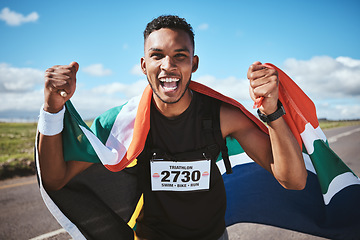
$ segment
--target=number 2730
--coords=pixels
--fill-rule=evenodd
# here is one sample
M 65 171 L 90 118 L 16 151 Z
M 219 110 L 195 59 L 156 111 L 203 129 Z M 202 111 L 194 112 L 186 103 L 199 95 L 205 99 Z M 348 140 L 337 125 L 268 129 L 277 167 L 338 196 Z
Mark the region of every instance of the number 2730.
M 189 171 L 162 171 L 161 174 L 163 176 L 161 180 L 161 182 L 177 182 L 179 180 L 181 180 L 181 182 L 187 182 L 191 181 L 195 182 L 200 180 L 201 174 L 202 173 L 198 170 L 196 170 L 191 172 Z M 172 181 L 171 181 L 171 177 L 172 177 Z

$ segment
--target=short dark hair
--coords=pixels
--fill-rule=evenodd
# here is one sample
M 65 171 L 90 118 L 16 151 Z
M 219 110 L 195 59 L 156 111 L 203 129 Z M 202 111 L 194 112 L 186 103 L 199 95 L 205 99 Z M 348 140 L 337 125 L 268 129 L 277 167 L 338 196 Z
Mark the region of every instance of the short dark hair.
M 190 24 L 188 24 L 184 18 L 181 18 L 175 15 L 162 15 L 158 17 L 157 17 L 147 24 L 146 28 L 144 31 L 144 41 L 146 40 L 149 35 L 153 32 L 162 28 L 177 29 L 184 30 L 189 36 L 193 46 L 193 49 L 195 49 L 195 45 L 193 28 L 192 28 Z

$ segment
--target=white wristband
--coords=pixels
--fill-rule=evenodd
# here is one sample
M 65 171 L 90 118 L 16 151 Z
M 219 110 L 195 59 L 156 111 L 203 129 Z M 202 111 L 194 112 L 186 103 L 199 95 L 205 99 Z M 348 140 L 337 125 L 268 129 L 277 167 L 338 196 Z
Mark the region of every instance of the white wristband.
M 44 105 L 40 108 L 40 112 L 38 124 L 38 129 L 40 133 L 46 136 L 53 136 L 62 132 L 63 128 L 63 122 L 65 110 L 65 105 L 62 110 L 57 113 L 51 113 L 47 112 L 43 109 Z

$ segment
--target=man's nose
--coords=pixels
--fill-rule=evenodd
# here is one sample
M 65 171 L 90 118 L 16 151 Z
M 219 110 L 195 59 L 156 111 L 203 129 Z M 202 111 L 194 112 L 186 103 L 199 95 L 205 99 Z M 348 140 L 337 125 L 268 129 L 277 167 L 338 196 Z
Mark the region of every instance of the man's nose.
M 162 60 L 161 69 L 166 71 L 170 71 L 175 69 L 176 67 L 176 65 L 173 59 L 169 56 L 165 56 Z

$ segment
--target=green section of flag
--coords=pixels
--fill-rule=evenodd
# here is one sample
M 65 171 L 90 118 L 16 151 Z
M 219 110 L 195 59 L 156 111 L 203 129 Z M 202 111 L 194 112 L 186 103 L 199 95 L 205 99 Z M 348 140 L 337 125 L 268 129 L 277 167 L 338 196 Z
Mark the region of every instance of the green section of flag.
M 97 156 L 89 141 L 82 131 L 79 126 L 81 126 L 91 131 L 90 129 L 82 119 L 75 109 L 70 100 L 65 103 L 66 109 L 64 119 L 64 128 L 62 133 L 63 143 L 63 152 L 65 161 L 69 161 L 73 160 L 97 163 L 101 161 Z
M 81 126 L 94 133 L 95 136 L 104 144 L 105 144 L 108 138 L 114 123 L 119 113 L 124 105 L 110 109 L 95 119 L 90 129 L 87 125 L 82 119 L 74 107 L 70 100 L 65 103 L 66 109 L 64 120 L 63 140 L 64 158 L 66 162 L 72 160 L 90 162 L 96 163 L 100 163 L 100 159 L 98 157 L 91 144 L 79 126 Z
M 106 143 L 115 121 L 119 113 L 124 105 L 116 107 L 115 107 L 107 111 L 95 119 L 91 127 L 92 132 L 96 135 L 103 144 L 107 144 Z
M 327 193 L 330 184 L 333 179 L 337 176 L 346 172 L 352 172 L 350 168 L 334 153 L 327 143 L 322 140 L 314 140 L 314 152 L 310 156 L 311 160 L 316 171 L 323 194 Z
M 229 156 L 240 154 L 244 152 L 244 151 L 241 146 L 235 138 L 230 137 L 226 137 L 226 144 L 228 148 L 228 152 Z M 222 160 L 222 154 L 220 153 L 217 160 L 218 161 Z

